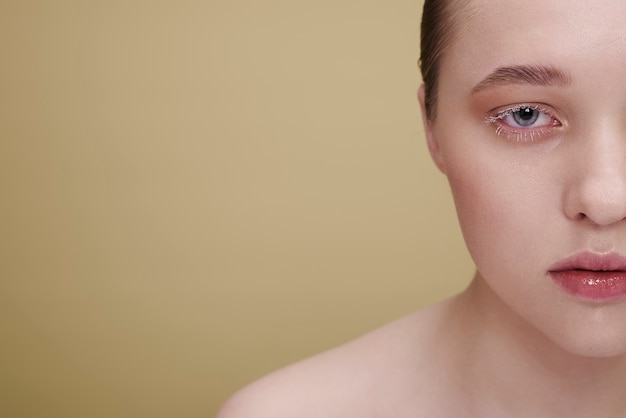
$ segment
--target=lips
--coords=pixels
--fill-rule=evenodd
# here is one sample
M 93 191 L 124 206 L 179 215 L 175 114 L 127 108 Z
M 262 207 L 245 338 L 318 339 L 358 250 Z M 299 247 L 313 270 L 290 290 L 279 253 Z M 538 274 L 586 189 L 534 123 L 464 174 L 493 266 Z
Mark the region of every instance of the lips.
M 555 284 L 568 293 L 584 300 L 603 302 L 613 301 L 626 297 L 626 258 L 618 254 L 599 255 L 590 253 L 582 253 L 556 263 L 548 272 Z

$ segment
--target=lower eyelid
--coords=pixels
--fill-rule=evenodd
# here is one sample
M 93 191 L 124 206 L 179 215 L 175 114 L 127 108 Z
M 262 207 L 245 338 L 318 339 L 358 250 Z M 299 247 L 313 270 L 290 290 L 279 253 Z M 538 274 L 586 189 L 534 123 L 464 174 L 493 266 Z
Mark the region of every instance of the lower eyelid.
M 495 132 L 497 136 L 501 137 L 514 142 L 534 142 L 538 140 L 549 138 L 555 135 L 560 125 L 545 125 L 535 128 L 522 129 L 504 125 L 499 119 L 489 124 L 495 127 Z
M 540 128 L 521 131 L 509 130 L 500 126 L 496 128 L 496 134 L 501 137 L 516 142 L 533 142 L 541 139 L 550 137 L 553 132 L 553 129 L 549 127 L 547 128 Z
M 547 111 L 538 106 L 522 105 L 516 106 L 497 112 L 493 112 L 485 118 L 485 122 L 495 130 L 496 135 L 512 142 L 531 143 L 552 137 L 557 133 L 557 129 L 562 125 L 560 121 L 553 116 L 553 112 Z M 549 119 L 551 123 L 533 127 L 527 128 L 511 126 L 504 121 L 511 113 L 524 106 L 528 106 L 539 111 L 544 113 Z

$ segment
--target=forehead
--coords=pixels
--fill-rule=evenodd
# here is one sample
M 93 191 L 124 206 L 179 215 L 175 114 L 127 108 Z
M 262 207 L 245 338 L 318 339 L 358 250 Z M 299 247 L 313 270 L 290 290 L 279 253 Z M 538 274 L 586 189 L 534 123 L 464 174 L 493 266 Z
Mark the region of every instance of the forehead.
M 445 80 L 451 77 L 457 81 L 468 83 L 476 82 L 499 66 L 508 65 L 541 64 L 562 68 L 573 74 L 584 77 L 603 72 L 597 65 L 616 67 L 622 73 L 626 65 L 626 0 L 547 0 L 526 2 L 503 0 L 472 0 L 459 8 L 454 18 L 457 24 L 454 40 L 442 57 L 440 80 L 445 86 Z

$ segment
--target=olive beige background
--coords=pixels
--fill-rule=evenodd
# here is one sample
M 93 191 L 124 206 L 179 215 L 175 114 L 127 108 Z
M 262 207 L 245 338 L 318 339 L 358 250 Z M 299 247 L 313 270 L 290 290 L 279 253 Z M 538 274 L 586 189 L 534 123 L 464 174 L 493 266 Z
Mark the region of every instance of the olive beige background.
M 268 371 L 344 342 L 393 319 L 459 291 L 466 285 L 473 271 L 461 239 L 446 181 L 430 162 L 423 138 L 417 102 L 420 1 L 400 0 L 265 0 L 123 0 L 2 0 L 0 12 L 0 233 L 0 417 L 212 417 L 231 392 Z

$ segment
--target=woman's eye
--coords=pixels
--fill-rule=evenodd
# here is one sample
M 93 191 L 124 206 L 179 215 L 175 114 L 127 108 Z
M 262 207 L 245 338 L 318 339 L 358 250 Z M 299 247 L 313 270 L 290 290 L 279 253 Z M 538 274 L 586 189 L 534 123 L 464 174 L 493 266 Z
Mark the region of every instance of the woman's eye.
M 539 126 L 545 126 L 550 124 L 552 119 L 549 115 L 537 109 L 530 107 L 523 107 L 518 110 L 511 111 L 504 119 L 505 122 L 514 127 L 530 128 L 535 126 L 535 124 Z
M 497 134 L 518 141 L 524 141 L 528 142 L 548 136 L 553 133 L 555 128 L 561 126 L 560 122 L 548 111 L 536 105 L 517 105 L 506 109 L 497 111 L 486 118 L 486 122 L 494 126 Z

